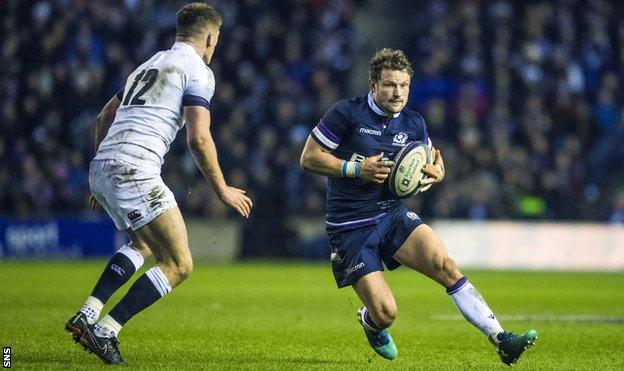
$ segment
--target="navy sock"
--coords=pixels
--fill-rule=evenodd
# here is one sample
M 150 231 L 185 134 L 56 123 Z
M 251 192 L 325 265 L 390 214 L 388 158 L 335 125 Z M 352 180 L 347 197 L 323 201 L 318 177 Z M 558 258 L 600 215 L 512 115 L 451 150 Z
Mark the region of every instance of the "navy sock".
M 119 324 L 124 325 L 128 320 L 141 311 L 151 305 L 167 293 L 171 291 L 171 287 L 158 267 L 154 267 L 138 278 L 130 288 L 128 292 L 114 308 L 108 313 L 112 318 L 116 320 Z
M 98 298 L 102 303 L 106 303 L 113 293 L 128 281 L 136 271 L 135 265 L 133 263 L 125 254 L 117 252 L 110 260 L 102 273 L 91 294 L 91 296 Z

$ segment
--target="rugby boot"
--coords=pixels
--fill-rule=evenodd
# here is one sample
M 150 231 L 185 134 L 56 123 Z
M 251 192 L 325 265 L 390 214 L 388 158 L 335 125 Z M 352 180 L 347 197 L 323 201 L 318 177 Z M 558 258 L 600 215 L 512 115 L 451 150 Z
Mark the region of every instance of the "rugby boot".
M 80 342 L 86 350 L 90 351 L 99 357 L 104 362 L 108 364 L 122 365 L 126 365 L 122 358 L 118 348 L 119 343 L 111 331 L 107 336 L 100 336 L 95 329 L 95 325 L 90 325 L 80 338 Z
M 531 329 L 519 335 L 508 332 L 502 332 L 496 335 L 496 344 L 497 352 L 501 358 L 502 362 L 508 365 L 511 365 L 517 362 L 523 352 L 528 348 L 533 346 L 538 338 L 535 330 Z
M 79 342 L 82 335 L 87 329 L 89 325 L 87 319 L 86 315 L 80 311 L 79 311 L 65 323 L 65 330 L 71 333 L 75 342 Z
M 369 343 L 375 352 L 384 358 L 391 360 L 395 359 L 398 355 L 398 350 L 391 336 L 386 329 L 378 331 L 371 331 L 363 324 L 363 317 L 366 311 L 366 307 L 361 307 L 357 313 L 357 317 L 358 321 L 363 328 Z

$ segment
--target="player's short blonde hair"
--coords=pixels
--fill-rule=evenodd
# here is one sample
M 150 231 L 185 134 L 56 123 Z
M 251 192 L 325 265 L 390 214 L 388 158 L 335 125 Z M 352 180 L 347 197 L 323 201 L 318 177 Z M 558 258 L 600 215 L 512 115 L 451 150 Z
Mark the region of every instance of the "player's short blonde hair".
M 205 3 L 195 2 L 186 5 L 179 10 L 177 14 L 177 28 L 176 37 L 194 38 L 201 35 L 208 28 L 213 27 L 217 29 L 222 25 L 222 17 L 215 9 Z
M 413 70 L 409 61 L 403 52 L 403 51 L 397 49 L 383 48 L 375 53 L 370 62 L 369 71 L 369 80 L 374 83 L 378 82 L 381 76 L 382 69 L 385 68 L 393 70 L 404 71 L 411 77 L 413 76 Z

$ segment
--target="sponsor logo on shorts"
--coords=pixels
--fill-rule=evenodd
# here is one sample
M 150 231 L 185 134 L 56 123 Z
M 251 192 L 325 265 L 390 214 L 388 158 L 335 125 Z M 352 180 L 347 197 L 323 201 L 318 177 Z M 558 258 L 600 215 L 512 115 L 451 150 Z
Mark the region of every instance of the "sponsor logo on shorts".
M 115 271 L 118 275 L 123 276 L 125 272 L 124 269 L 117 265 L 116 264 L 112 264 L 110 268 L 111 268 L 111 270 Z
M 134 210 L 127 214 L 127 215 L 130 221 L 134 222 L 142 217 L 142 215 L 139 210 Z
M 365 263 L 364 262 L 360 262 L 360 263 L 350 268 L 346 269 L 346 275 L 350 275 L 360 269 L 364 267 L 365 265 Z
M 412 211 L 408 212 L 407 213 L 406 215 L 409 219 L 414 220 L 418 219 L 418 215 L 414 212 L 410 212 Z
M 377 136 L 382 136 L 382 132 L 378 130 L 371 129 L 365 128 L 360 128 L 359 131 L 360 133 L 372 135 Z

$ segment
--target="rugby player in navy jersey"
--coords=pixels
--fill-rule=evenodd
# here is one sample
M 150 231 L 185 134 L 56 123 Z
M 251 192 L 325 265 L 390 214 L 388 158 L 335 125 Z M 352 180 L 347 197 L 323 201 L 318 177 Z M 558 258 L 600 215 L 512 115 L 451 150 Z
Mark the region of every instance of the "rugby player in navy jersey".
M 445 173 L 444 163 L 440 151 L 431 146 L 423 116 L 406 108 L 410 82 L 413 73 L 410 63 L 401 50 L 381 49 L 371 59 L 369 71 L 370 91 L 367 95 L 337 102 L 320 121 L 309 136 L 301 157 L 301 168 L 328 177 L 326 228 L 329 238 L 333 273 L 339 288 L 352 286 L 364 305 L 356 313 L 371 346 L 383 358 L 394 359 L 398 354 L 394 341 L 387 330 L 397 317 L 397 305 L 383 274 L 383 264 L 391 271 L 402 264 L 427 276 L 443 286 L 463 316 L 483 333 L 495 347 L 504 363 L 509 364 L 515 363 L 526 348 L 532 345 L 538 336 L 534 329 L 519 335 L 504 331 L 485 301 L 449 256 L 440 238 L 415 212 L 409 211 L 399 199 L 390 192 L 385 182 L 393 166 L 392 157 L 410 141 L 422 141 L 432 148 L 433 163 L 425 166 L 424 171 L 427 176 L 422 182 L 424 190 L 444 179 Z

